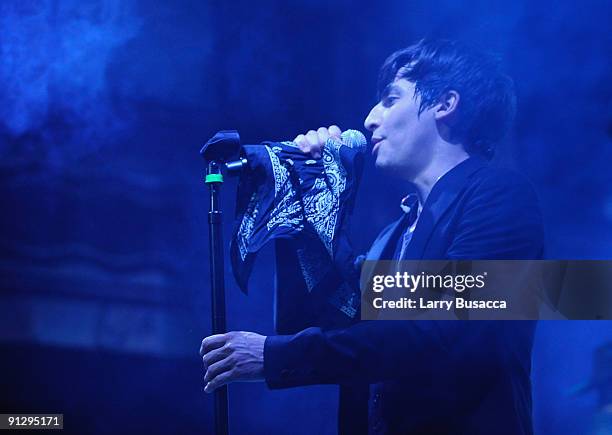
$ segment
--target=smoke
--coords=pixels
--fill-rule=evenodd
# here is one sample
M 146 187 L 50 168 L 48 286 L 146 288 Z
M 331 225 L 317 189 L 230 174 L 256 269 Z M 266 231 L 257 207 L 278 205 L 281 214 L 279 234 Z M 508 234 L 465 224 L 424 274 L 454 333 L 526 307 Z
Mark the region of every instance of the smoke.
M 81 1 L 77 0 L 47 0 L 31 1 L 7 0 L 0 7 L 0 27 L 3 35 L 0 50 L 0 128 L 4 136 L 10 137 L 0 147 L 0 153 L 11 144 L 31 145 L 42 141 L 48 149 L 40 150 L 53 160 L 53 156 L 59 157 L 68 145 L 77 142 L 83 144 L 81 151 L 89 151 L 122 130 L 125 122 L 112 104 L 112 94 L 109 89 L 106 72 L 114 51 L 136 35 L 142 22 L 134 15 L 130 0 Z

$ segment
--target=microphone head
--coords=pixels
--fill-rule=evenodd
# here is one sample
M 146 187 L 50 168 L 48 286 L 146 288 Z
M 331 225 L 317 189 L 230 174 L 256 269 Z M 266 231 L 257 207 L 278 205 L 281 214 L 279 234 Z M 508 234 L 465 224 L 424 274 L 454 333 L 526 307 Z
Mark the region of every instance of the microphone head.
M 345 131 L 341 135 L 341 140 L 342 144 L 351 148 L 359 152 L 364 152 L 367 147 L 367 140 L 363 134 L 359 131 L 350 129 Z

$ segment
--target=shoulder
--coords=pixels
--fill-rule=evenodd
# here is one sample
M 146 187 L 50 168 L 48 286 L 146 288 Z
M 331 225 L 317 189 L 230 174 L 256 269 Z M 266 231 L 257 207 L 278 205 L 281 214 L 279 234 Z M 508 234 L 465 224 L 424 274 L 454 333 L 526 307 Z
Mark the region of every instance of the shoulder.
M 456 224 L 453 242 L 449 256 L 461 258 L 539 258 L 543 249 L 544 231 L 542 215 L 535 189 L 525 176 L 514 170 L 487 166 L 473 173 L 467 181 L 454 215 Z
M 503 189 L 511 191 L 519 191 L 530 192 L 535 195 L 535 189 L 527 177 L 521 173 L 515 170 L 509 168 L 492 166 L 484 166 L 473 173 L 468 182 L 468 186 L 475 188 L 486 189 L 486 188 L 495 189 Z
M 488 207 L 499 206 L 503 210 L 511 208 L 526 207 L 540 214 L 539 200 L 534 187 L 527 177 L 519 172 L 511 169 L 491 166 L 486 166 L 473 173 L 467 182 L 464 192 L 464 200 L 468 202 L 481 202 Z

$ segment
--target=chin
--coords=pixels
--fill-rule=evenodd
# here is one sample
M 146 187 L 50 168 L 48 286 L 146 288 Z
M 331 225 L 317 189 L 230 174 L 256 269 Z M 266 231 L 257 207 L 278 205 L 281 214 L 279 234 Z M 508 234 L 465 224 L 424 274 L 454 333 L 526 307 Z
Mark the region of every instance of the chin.
M 377 158 L 375 162 L 375 166 L 377 169 L 382 171 L 386 174 L 394 178 L 397 178 L 409 181 L 412 181 L 412 169 L 404 166 L 398 166 L 394 160 L 390 160 L 392 161 Z
M 389 166 L 388 166 L 387 162 L 377 159 L 374 165 L 376 169 L 383 170 L 388 170 Z
M 383 171 L 386 173 L 396 173 L 398 168 L 393 164 L 395 162 L 391 161 L 382 159 L 377 159 L 375 162 L 375 167 L 379 170 Z
M 391 161 L 383 155 L 379 153 L 375 158 L 375 167 L 381 169 L 388 168 L 393 162 Z
M 382 169 L 386 171 L 389 170 L 393 170 L 393 168 L 397 166 L 397 161 L 391 157 L 391 158 L 379 154 L 376 158 L 375 163 L 375 167 L 379 169 Z

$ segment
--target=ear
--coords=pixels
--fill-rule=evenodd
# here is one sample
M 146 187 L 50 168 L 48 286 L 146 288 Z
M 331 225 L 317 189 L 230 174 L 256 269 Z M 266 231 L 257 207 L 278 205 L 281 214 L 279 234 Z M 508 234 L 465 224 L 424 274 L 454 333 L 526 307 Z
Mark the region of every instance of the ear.
M 456 113 L 460 100 L 460 96 L 458 92 L 453 90 L 449 90 L 442 96 L 438 104 L 435 108 L 434 113 L 434 118 L 437 120 L 449 120 L 453 113 Z

